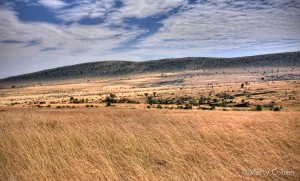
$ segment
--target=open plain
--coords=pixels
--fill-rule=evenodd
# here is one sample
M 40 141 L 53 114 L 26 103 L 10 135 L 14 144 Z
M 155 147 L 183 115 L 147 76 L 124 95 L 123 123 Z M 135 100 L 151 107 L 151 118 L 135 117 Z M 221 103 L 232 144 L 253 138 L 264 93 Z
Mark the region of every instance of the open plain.
M 299 88 L 300 90 L 299 68 L 285 67 L 277 68 L 258 68 L 216 69 L 140 74 L 100 78 L 96 77 L 39 82 L 26 82 L 18 84 L 2 84 L 0 91 L 0 128 L 1 132 L 0 147 L 0 180 L 273 180 L 299 180 L 300 166 L 300 119 Z

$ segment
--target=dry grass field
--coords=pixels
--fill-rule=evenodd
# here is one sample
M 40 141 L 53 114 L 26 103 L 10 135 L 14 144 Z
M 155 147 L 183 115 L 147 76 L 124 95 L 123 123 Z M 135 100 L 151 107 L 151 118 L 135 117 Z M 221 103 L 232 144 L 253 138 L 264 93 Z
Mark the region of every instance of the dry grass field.
M 300 163 L 299 148 L 300 148 L 299 121 L 300 112 L 240 112 L 230 111 L 226 112 L 218 111 L 154 110 L 140 110 L 111 108 L 73 109 L 66 110 L 48 109 L 29 109 L 11 108 L 1 112 L 0 121 L 1 136 L 0 143 L 0 174 L 1 180 L 269 180 L 273 179 L 284 180 L 299 180 Z M 248 175 L 254 170 L 271 172 L 266 176 L 260 176 Z M 271 173 L 275 168 L 277 175 Z
M 300 180 L 300 174 L 300 90 L 300 68 L 262 68 L 260 69 L 224 69 L 144 74 L 119 77 L 91 78 L 45 82 L 31 82 L 19 84 L 0 85 L 0 180 L 197 180 Z

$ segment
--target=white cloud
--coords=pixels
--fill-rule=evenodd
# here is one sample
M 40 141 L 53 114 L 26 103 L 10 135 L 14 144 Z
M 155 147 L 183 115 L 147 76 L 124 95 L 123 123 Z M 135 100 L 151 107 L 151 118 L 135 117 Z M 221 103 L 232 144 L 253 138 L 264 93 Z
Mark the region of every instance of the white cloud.
M 268 1 L 268 3 L 260 1 L 245 1 L 242 3 L 239 1 L 231 1 L 222 0 L 218 1 L 207 1 L 209 2 L 185 6 L 179 13 L 168 18 L 162 21 L 163 27 L 156 33 L 144 39 L 136 46 L 140 48 L 152 50 L 165 50 L 165 54 L 169 54 L 167 50 L 176 52 L 176 50 L 181 52 L 185 49 L 193 49 L 199 52 L 236 49 L 254 49 L 252 48 L 263 49 L 290 46 L 294 46 L 295 49 L 300 48 L 300 14 L 299 7 L 290 6 L 289 1 Z
M 67 6 L 67 3 L 63 2 L 65 1 L 59 0 L 39 0 L 38 2 L 44 6 L 49 8 L 52 9 L 59 9 L 64 7 Z
M 138 0 L 140 1 L 132 0 L 124 0 L 123 2 L 123 6 L 110 15 L 110 19 L 108 21 L 117 23 L 122 21 L 125 18 L 144 18 L 161 14 L 165 14 L 177 7 L 182 6 L 187 4 L 187 0 L 164 0 L 160 1 L 148 0 Z
M 83 1 L 78 1 L 73 4 L 75 6 L 72 8 L 70 8 L 55 12 L 57 13 L 57 17 L 65 21 L 79 21 L 85 18 L 104 18 L 106 14 L 110 12 L 113 8 L 115 4 L 115 0 L 104 0 L 100 1 L 96 0 L 87 0 Z
M 46 23 L 26 23 L 19 21 L 16 15 L 13 11 L 6 9 L 1 9 L 0 16 L 0 41 L 13 40 L 23 42 L 34 40 L 40 40 L 41 44 L 40 46 L 56 46 L 70 45 L 63 48 L 72 50 L 76 46 L 80 47 L 84 44 L 88 44 L 91 42 L 96 42 L 100 44 L 95 46 L 103 46 L 102 50 L 109 50 L 117 47 L 123 43 L 130 40 L 138 36 L 145 31 L 134 28 L 129 29 L 115 28 L 110 28 L 104 24 L 98 25 L 85 25 L 73 24 L 68 26 L 66 25 L 57 25 Z
M 159 1 L 149 0 L 122 0 L 122 7 L 116 7 L 116 0 L 88 0 L 74 1 L 68 4 L 61 0 L 15 0 L 31 3 L 39 3 L 51 9 L 55 15 L 70 25 L 58 25 L 47 23 L 22 22 L 17 18 L 17 14 L 10 8 L 0 8 L 0 76 L 10 75 L 65 65 L 91 61 L 118 59 L 127 60 L 145 60 L 172 57 L 199 56 L 207 55 L 214 56 L 214 52 L 229 52 L 233 52 L 264 53 L 300 50 L 300 1 L 290 0 L 247 0 L 243 1 L 235 0 L 199 0 L 195 5 L 188 4 L 186 0 L 163 0 Z M 164 14 L 170 14 L 160 22 L 162 26 L 158 31 L 147 37 L 141 35 L 148 31 L 137 28 L 138 24 L 131 25 L 124 21 L 128 18 L 136 18 L 140 19 Z M 104 23 L 96 25 L 79 25 L 79 21 L 86 18 L 93 18 L 102 19 Z M 126 46 L 132 39 L 135 45 Z M 182 7 L 175 14 L 172 9 Z M 120 26 L 111 26 L 116 24 Z
M 122 0 L 122 6 L 119 8 L 116 7 L 117 0 L 104 0 L 100 1 L 94 0 L 86 0 L 84 1 L 76 1 L 73 8 L 65 9 L 61 11 L 57 11 L 57 17 L 65 21 L 79 21 L 85 18 L 97 18 L 106 19 L 106 23 L 122 23 L 125 18 L 145 18 L 150 16 L 154 16 L 160 14 L 164 14 L 179 6 L 186 5 L 188 0 L 164 0 L 160 1 L 146 0 Z
M 36 68 L 42 69 L 77 63 L 81 63 L 87 61 L 103 60 L 102 57 L 112 57 L 112 50 L 118 48 L 127 42 L 145 32 L 135 28 L 128 29 L 116 28 L 111 28 L 105 25 L 85 25 L 73 24 L 68 26 L 64 25 L 57 25 L 46 23 L 28 23 L 22 22 L 17 18 L 16 13 L 8 9 L 0 8 L 0 46 L 1 58 L 0 62 L 2 68 L 1 73 L 11 75 L 16 72 L 23 73 L 39 70 Z M 22 65 L 23 69 L 16 69 L 14 65 Z M 7 73 L 8 69 L 10 74 Z

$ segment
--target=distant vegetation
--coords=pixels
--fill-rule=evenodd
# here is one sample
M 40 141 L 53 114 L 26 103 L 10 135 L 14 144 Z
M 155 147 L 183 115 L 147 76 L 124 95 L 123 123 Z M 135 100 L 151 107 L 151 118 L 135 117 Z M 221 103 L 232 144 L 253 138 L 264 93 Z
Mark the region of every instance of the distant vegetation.
M 229 68 L 252 67 L 290 66 L 295 67 L 300 66 L 300 52 L 291 52 L 289 53 L 280 53 L 245 57 L 227 58 L 218 58 L 196 57 L 177 58 L 146 61 L 142 62 L 120 61 L 108 61 L 87 63 L 68 66 L 56 68 L 23 75 L 11 77 L 0 80 L 0 83 L 11 83 L 25 81 L 34 81 L 51 80 L 64 79 L 99 76 L 113 76 L 133 74 L 144 72 L 166 72 L 186 70 L 213 69 L 211 68 Z

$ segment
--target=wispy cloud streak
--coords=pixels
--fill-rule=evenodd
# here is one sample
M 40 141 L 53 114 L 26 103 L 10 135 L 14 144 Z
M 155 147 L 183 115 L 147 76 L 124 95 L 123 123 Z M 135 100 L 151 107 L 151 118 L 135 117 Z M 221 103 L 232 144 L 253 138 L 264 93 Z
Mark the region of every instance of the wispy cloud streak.
M 161 1 L 145 0 L 81 0 L 17 0 L 0 2 L 0 61 L 1 73 L 0 77 L 33 71 L 58 66 L 90 61 L 114 59 L 137 60 L 146 60 L 158 58 L 188 56 L 227 56 L 246 55 L 260 53 L 269 53 L 279 51 L 292 51 L 300 49 L 300 0 L 294 0 L 204 0 L 165 0 Z M 22 13 L 31 11 L 21 11 L 20 5 L 25 6 L 43 7 L 48 9 L 53 19 L 58 19 L 59 23 L 50 21 L 21 21 Z M 157 29 L 145 25 L 150 17 L 157 24 Z M 45 16 L 41 11 L 40 14 L 28 14 L 32 16 Z M 23 67 L 18 69 L 16 65 Z

